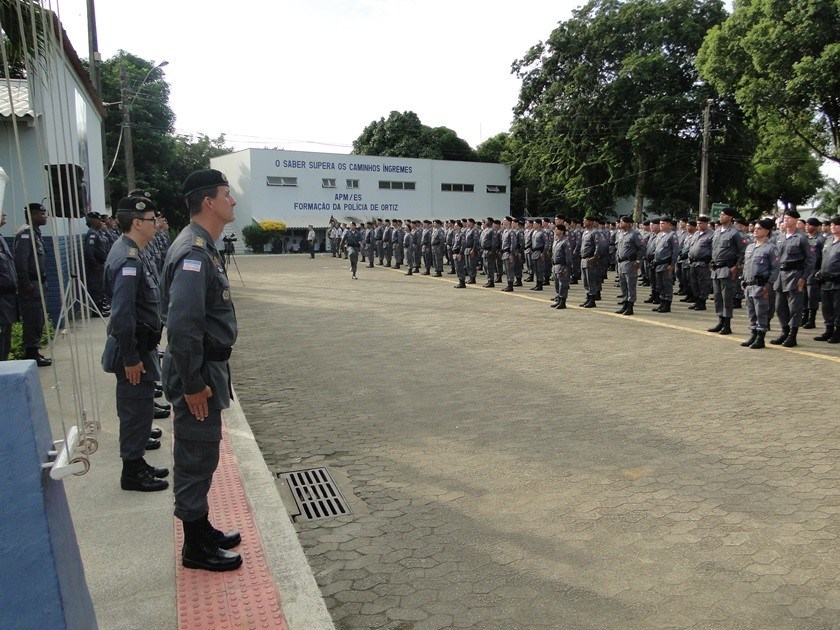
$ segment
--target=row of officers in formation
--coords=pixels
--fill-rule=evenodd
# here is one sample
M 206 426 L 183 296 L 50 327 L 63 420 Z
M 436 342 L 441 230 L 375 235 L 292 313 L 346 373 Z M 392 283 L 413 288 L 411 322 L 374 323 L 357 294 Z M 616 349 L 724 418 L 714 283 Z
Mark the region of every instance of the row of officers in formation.
M 41 203 L 30 203 L 26 208 L 27 222 L 16 231 L 11 250 L 4 239 L 0 237 L 0 360 L 6 360 L 11 350 L 11 325 L 20 320 L 22 324 L 22 343 L 26 358 L 34 360 L 40 367 L 51 366 L 51 359 L 40 354 L 40 345 L 45 325 L 45 308 L 43 301 L 47 289 L 46 250 L 41 228 L 47 224 L 48 211 Z M 94 308 L 90 312 L 94 315 L 108 316 L 110 308 L 104 289 L 104 266 L 112 246 L 120 237 L 116 218 L 90 211 L 85 218 L 88 229 L 83 238 L 83 252 L 84 274 L 80 280 L 80 291 Z M 157 212 L 154 223 L 155 237 L 142 254 L 149 264 L 160 271 L 170 243 L 167 219 Z M 6 212 L 1 212 L 0 227 L 6 223 Z
M 480 226 L 474 219 L 421 221 L 384 220 L 360 225 L 332 225 L 328 232 L 332 242 L 332 255 L 350 258 L 352 278 L 357 278 L 358 259 L 398 269 L 405 265 L 407 274 L 442 276 L 445 268 L 459 279 L 456 290 L 475 283 L 479 270 L 488 278 L 483 287 L 490 288 L 506 279 L 502 291 L 509 292 L 529 281 L 535 283 L 531 291 L 542 291 L 553 282 L 552 308 L 565 309 L 570 284 L 583 283 L 587 293 L 582 308 L 596 308 L 608 271 L 616 271 L 621 292 L 618 314 L 633 315 L 639 283 L 652 289 L 645 302 L 653 304 L 655 313 L 670 313 L 675 294 L 693 310 L 705 311 L 711 298 L 718 321 L 708 332 L 730 335 L 733 310 L 746 304 L 751 335 L 742 345 L 755 349 L 765 348 L 765 336 L 773 316 L 778 318 L 782 333 L 769 343 L 789 347 L 796 347 L 799 328 L 814 329 L 820 310 L 826 330 L 814 340 L 840 344 L 840 215 L 830 220 L 804 219 L 793 209 L 777 220 L 770 218 L 749 222 L 726 208 L 716 223 L 705 216 L 677 221 L 667 216 L 636 224 L 626 215 L 614 224 L 590 214 L 581 223 L 558 214 L 552 221 L 538 218 L 487 218 Z

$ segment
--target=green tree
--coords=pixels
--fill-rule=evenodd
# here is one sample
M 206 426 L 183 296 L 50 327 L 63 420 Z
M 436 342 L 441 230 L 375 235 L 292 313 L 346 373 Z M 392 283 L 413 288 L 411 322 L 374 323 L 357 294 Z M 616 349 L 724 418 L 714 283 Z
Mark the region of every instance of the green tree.
M 840 182 L 832 178 L 827 178 L 824 186 L 817 194 L 815 198 L 819 214 L 825 217 L 832 217 L 840 214 Z
M 430 128 L 422 123 L 416 113 L 410 111 L 402 112 L 392 111 L 387 119 L 382 118 L 367 125 L 360 135 L 353 143 L 354 154 L 399 157 L 474 161 L 476 157 L 474 150 L 452 130 L 445 127 Z
M 727 20 L 709 31 L 697 58 L 699 72 L 722 93 L 731 93 L 748 114 L 757 119 L 771 117 L 781 121 L 789 133 L 798 137 L 810 149 L 823 158 L 840 163 L 840 3 L 836 0 L 739 0 Z
M 493 163 L 504 163 L 509 144 L 509 133 L 503 132 L 489 138 L 476 147 L 476 154 L 479 161 Z
M 698 162 L 701 129 L 700 118 L 705 101 L 715 94 L 699 81 L 692 62 L 707 30 L 726 17 L 720 0 L 591 0 L 555 29 L 545 43 L 539 43 L 513 64 L 513 73 L 522 80 L 519 100 L 514 110 L 514 154 L 525 176 L 538 181 L 543 204 L 579 213 L 612 209 L 616 197 L 631 195 L 636 198 L 636 214 L 640 217 L 644 198 L 663 205 L 694 205 L 699 187 Z
M 0 0 L 0 37 L 9 67 L 8 78 L 26 78 L 26 63 L 34 64 L 36 57 L 46 55 L 46 33 L 51 31 L 50 23 L 57 18 L 42 8 L 39 3 L 26 0 Z M 6 77 L 6 68 L 0 63 L 0 77 Z M 33 21 L 35 34 L 33 39 Z

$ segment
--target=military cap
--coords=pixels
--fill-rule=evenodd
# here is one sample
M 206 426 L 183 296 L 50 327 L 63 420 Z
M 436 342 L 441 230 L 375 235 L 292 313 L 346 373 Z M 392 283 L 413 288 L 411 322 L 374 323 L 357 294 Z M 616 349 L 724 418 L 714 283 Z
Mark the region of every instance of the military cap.
M 147 199 L 151 199 L 152 197 L 151 193 L 147 190 L 137 188 L 139 189 L 134 189 L 128 193 L 128 197 L 143 197 Z
M 117 205 L 117 212 L 123 211 L 138 212 L 154 211 L 157 209 L 155 204 L 151 199 L 141 196 L 129 196 L 121 199 Z
M 660 219 L 660 223 L 663 222 L 665 222 L 671 225 L 673 225 L 675 220 L 670 217 L 661 217 Z
M 801 216 L 799 212 L 795 210 L 787 210 L 786 215 L 797 219 L 801 218 Z
M 834 217 L 830 220 L 831 224 L 836 225 L 840 225 L 840 215 Z
M 619 218 L 620 222 L 628 223 L 632 223 L 632 218 L 628 215 L 624 215 Z
M 814 217 L 810 217 L 807 221 L 807 224 L 813 226 L 820 226 L 821 222 L 818 218 Z
M 829 219 L 822 221 L 822 225 L 825 226 L 831 225 L 831 220 Z
M 696 227 L 697 225 L 697 221 L 692 219 L 689 219 L 687 222 L 689 226 Z
M 222 172 L 215 169 L 205 169 L 203 170 L 195 171 L 186 177 L 183 186 L 183 194 L 185 197 L 194 192 L 200 190 L 224 185 L 229 186 L 228 180 Z
M 442 225 L 443 223 L 443 221 L 439 219 L 435 219 L 433 222 L 438 225 Z
M 721 211 L 721 215 L 725 214 L 733 218 L 737 216 L 737 214 L 733 208 L 729 207 L 724 207 Z
M 659 224 L 660 222 L 660 218 L 653 218 L 655 219 L 651 219 L 650 222 L 652 224 Z
M 518 218 L 517 222 L 520 226 L 524 226 L 526 223 L 526 219 L 522 218 Z
M 748 220 L 747 220 L 741 216 L 737 216 L 734 218 L 734 222 L 741 225 L 749 225 L 749 224 Z
M 697 220 L 698 222 L 702 222 L 707 223 L 710 221 L 709 217 L 705 215 L 700 215 Z
M 515 222 L 515 219 L 513 217 L 509 216 L 505 216 L 505 220 L 511 222 L 511 223 Z
M 644 221 L 643 222 L 643 226 L 648 226 L 652 223 L 651 222 L 650 220 L 646 220 Z
M 769 218 L 762 218 L 757 222 L 757 226 L 769 231 L 773 230 L 775 226 L 773 219 Z
M 597 216 L 593 214 L 587 214 L 584 216 L 584 220 L 595 221 L 597 221 Z
M 34 212 L 39 213 L 47 213 L 47 208 L 40 203 L 35 202 L 28 204 L 28 209 L 30 213 Z

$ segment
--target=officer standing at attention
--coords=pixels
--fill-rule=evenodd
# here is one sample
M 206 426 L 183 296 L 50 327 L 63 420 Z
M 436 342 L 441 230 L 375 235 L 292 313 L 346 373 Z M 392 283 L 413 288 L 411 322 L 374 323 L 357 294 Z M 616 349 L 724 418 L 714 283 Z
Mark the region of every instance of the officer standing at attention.
M 343 245 L 346 246 L 349 254 L 349 258 L 351 265 L 352 279 L 357 279 L 357 269 L 359 256 L 359 252 L 361 247 L 361 236 L 357 229 L 356 223 L 351 221 L 350 230 L 345 233 L 343 239 Z
M 711 278 L 710 267 L 712 252 L 712 244 L 714 233 L 709 227 L 709 217 L 702 215 L 697 218 L 697 230 L 690 238 L 688 258 L 689 268 L 689 279 L 693 295 L 696 299 L 695 303 L 687 308 L 693 310 L 706 310 L 706 302 L 711 291 Z
M 414 246 L 415 238 L 412 232 L 413 230 L 412 222 L 407 219 L 403 239 L 403 249 L 404 251 L 407 270 L 404 275 L 410 276 L 413 275 L 415 260 L 415 250 Z
M 742 267 L 746 242 L 739 231 L 733 225 L 735 211 L 728 207 L 721 210 L 720 225 L 715 231 L 712 241 L 711 262 L 715 312 L 718 317 L 718 324 L 707 332 L 716 332 L 722 335 L 732 334 L 731 326 L 739 267 Z
M 622 216 L 619 222 L 619 233 L 616 239 L 616 259 L 622 297 L 622 308 L 616 311 L 616 314 L 633 315 L 634 304 L 637 298 L 638 271 L 640 266 L 640 261 L 645 255 L 646 247 L 641 235 L 632 225 L 632 219 L 628 216 Z
M 315 257 L 315 246 L 316 234 L 312 225 L 309 225 L 308 228 L 307 238 L 310 254 L 310 256 L 313 260 Z
M 462 225 L 461 221 L 455 221 L 453 231 L 453 241 L 452 250 L 455 262 L 455 266 L 456 272 L 459 282 L 454 288 L 466 288 L 466 280 L 465 257 L 466 257 L 464 239 L 464 232 L 462 232 Z
M 805 304 L 805 290 L 807 279 L 815 266 L 815 253 L 805 233 L 797 230 L 797 223 L 800 216 L 796 210 L 788 210 L 784 220 L 784 232 L 778 240 L 780 274 L 775 284 L 776 296 L 776 314 L 782 329 L 781 335 L 769 343 L 789 347 L 797 347 L 797 332 L 802 323 L 802 317 Z
M 182 521 L 184 530 L 183 567 L 219 571 L 235 569 L 243 563 L 240 554 L 228 551 L 242 540 L 238 532 L 224 533 L 214 528 L 208 520 L 209 506 L 207 497 L 219 458 L 219 446 L 222 436 L 221 411 L 229 406 L 231 393 L 228 359 L 237 337 L 237 323 L 229 285 L 222 258 L 214 245 L 226 225 L 234 220 L 235 199 L 231 195 L 227 179 L 219 170 L 210 169 L 193 172 L 185 179 L 183 190 L 191 220 L 171 245 L 164 266 L 161 291 L 164 323 L 167 327 L 168 344 L 163 361 L 163 381 L 165 393 L 174 406 L 174 472 L 175 516 Z
M 440 219 L 434 219 L 431 237 L 431 242 L 433 263 L 435 271 L 434 277 L 442 277 L 443 273 L 444 259 L 444 255 L 446 244 L 445 240 L 446 238 L 443 223 Z
M 754 349 L 765 348 L 765 335 L 769 325 L 769 307 L 768 300 L 771 293 L 771 288 L 779 275 L 779 258 L 775 245 L 769 237 L 774 226 L 774 221 L 769 218 L 763 218 L 757 224 L 754 231 L 755 241 L 746 246 L 742 286 L 745 292 L 751 336 L 740 345 Z
M 394 269 L 399 269 L 403 263 L 404 254 L 403 253 L 403 243 L 405 232 L 402 226 L 402 220 L 394 220 L 394 229 L 392 235 L 392 243 L 394 259 Z
M 52 360 L 39 354 L 39 347 L 45 324 L 43 307 L 41 301 L 46 282 L 45 259 L 45 249 L 40 228 L 47 223 L 47 209 L 39 203 L 30 203 L 26 208 L 30 224 L 22 226 L 15 236 L 13 251 L 19 291 L 19 305 L 23 330 L 22 343 L 25 350 L 25 358 L 34 360 L 39 367 L 52 366 Z
M 4 238 L 0 235 L 0 361 L 7 360 L 11 349 L 13 324 L 18 321 L 19 313 L 17 295 L 17 277 L 14 258 Z M 0 227 L 6 224 L 6 213 L 0 209 Z
M 825 237 L 822 233 L 820 220 L 814 217 L 810 217 L 806 223 L 806 231 L 809 242 L 815 253 L 815 260 L 814 271 L 807 277 L 807 289 L 806 322 L 801 326 L 805 329 L 812 329 L 816 328 L 816 318 L 819 308 L 821 300 L 821 292 L 819 283 L 815 279 L 816 272 L 821 268 L 822 256 L 822 252 L 825 242 Z
M 514 282 L 516 275 L 516 262 L 519 252 L 518 232 L 514 226 L 514 220 L 511 216 L 506 216 L 503 223 L 503 229 L 501 239 L 501 258 L 503 262 L 507 285 L 502 291 L 507 292 L 513 292 Z
M 119 421 L 120 456 L 123 462 L 121 489 L 147 492 L 167 489 L 170 485 L 163 478 L 169 475 L 168 469 L 150 466 L 144 459 L 145 451 L 160 447 L 160 441 L 150 438 L 154 413 L 154 394 L 160 375 L 157 346 L 161 337 L 160 299 L 156 272 L 140 253 L 155 238 L 155 204 L 142 197 L 125 197 L 117 205 L 117 220 L 123 235 L 111 248 L 103 269 L 104 291 L 112 306 L 112 315 L 108 327 L 108 336 L 102 358 L 103 370 L 116 375 L 116 404 Z
M 835 216 L 830 223 L 830 234 L 827 238 L 823 247 L 821 267 L 815 277 L 821 288 L 822 312 L 826 329 L 821 335 L 814 337 L 814 341 L 826 341 L 833 344 L 840 343 L 840 216 Z
M 102 314 L 106 314 L 105 303 L 103 296 L 103 270 L 108 251 L 105 237 L 102 231 L 102 216 L 95 212 L 89 212 L 86 217 L 86 222 L 89 229 L 84 238 L 84 255 L 87 289 L 93 303 Z
M 655 244 L 654 257 L 655 275 L 660 302 L 659 308 L 651 309 L 655 312 L 666 313 L 671 312 L 671 305 L 673 298 L 674 274 L 679 256 L 680 250 L 679 238 L 673 230 L 673 219 L 664 216 L 660 221 L 660 232 Z
M 571 246 L 566 236 L 566 228 L 564 224 L 558 223 L 554 228 L 554 238 L 552 244 L 552 250 L 551 259 L 556 295 L 552 302 L 552 308 L 565 309 L 569 288 L 569 284 L 572 271 L 572 251 Z
M 543 291 L 543 285 L 547 283 L 545 279 L 545 256 L 546 242 L 545 235 L 542 228 L 542 219 L 534 219 L 532 225 L 530 250 L 532 275 L 535 277 L 535 286 L 530 289 L 533 291 Z
M 586 290 L 586 301 L 579 305 L 584 308 L 596 308 L 596 297 L 601 291 L 602 276 L 598 263 L 607 246 L 601 234 L 595 227 L 595 218 L 588 214 L 584 219 L 584 230 L 581 242 L 581 264 Z
M 496 254 L 494 247 L 495 236 L 492 216 L 485 219 L 484 227 L 480 234 L 480 245 L 482 252 L 484 268 L 487 275 L 487 282 L 482 286 L 485 288 L 491 288 L 495 287 Z

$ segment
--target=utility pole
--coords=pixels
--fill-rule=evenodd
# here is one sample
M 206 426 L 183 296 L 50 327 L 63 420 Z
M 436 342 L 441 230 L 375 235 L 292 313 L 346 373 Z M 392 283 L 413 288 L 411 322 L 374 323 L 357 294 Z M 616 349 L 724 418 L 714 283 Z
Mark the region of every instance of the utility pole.
M 126 194 L 135 188 L 135 173 L 133 155 L 133 148 L 132 133 L 130 117 L 130 110 L 132 102 L 129 102 L 126 86 L 126 74 L 124 68 L 121 68 L 120 72 L 123 119 L 124 149 L 126 177 Z
M 710 111 L 713 100 L 708 98 L 704 111 L 703 134 L 703 142 L 701 166 L 700 196 L 699 203 L 699 214 L 708 216 L 708 155 L 710 116 Z

